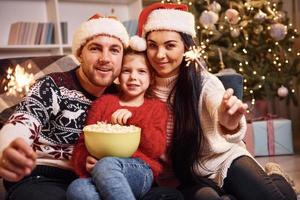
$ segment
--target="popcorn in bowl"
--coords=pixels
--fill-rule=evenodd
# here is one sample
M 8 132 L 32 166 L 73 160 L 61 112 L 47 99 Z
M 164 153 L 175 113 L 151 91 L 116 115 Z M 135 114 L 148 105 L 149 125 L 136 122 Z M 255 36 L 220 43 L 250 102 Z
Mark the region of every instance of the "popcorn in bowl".
M 85 144 L 89 153 L 93 156 L 99 159 L 106 156 L 127 157 L 131 157 L 133 153 L 137 150 L 140 142 L 141 129 L 138 127 L 132 125 L 128 126 L 124 126 L 117 124 L 110 124 L 103 122 L 97 122 L 97 124 L 88 125 L 83 128 L 85 141 Z

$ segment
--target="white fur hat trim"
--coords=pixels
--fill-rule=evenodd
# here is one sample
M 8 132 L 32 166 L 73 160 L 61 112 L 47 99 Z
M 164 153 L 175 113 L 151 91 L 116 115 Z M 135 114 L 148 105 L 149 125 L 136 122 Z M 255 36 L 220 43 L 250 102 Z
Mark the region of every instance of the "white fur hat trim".
M 132 49 L 139 52 L 144 51 L 146 50 L 147 46 L 146 42 L 144 38 L 137 36 L 139 35 L 134 35 L 136 36 L 133 36 L 130 38 L 129 45 Z
M 72 53 L 77 57 L 77 50 L 85 43 L 87 39 L 94 36 L 103 34 L 118 38 L 122 43 L 125 49 L 126 48 L 127 48 L 129 44 L 129 37 L 126 29 L 123 24 L 119 21 L 115 19 L 111 18 L 102 17 L 97 19 L 92 19 L 82 23 L 80 27 L 75 31 L 73 39 L 72 49 Z
M 196 36 L 195 27 L 195 22 L 193 14 L 190 13 L 185 11 L 173 9 L 156 9 L 158 10 L 153 10 L 149 15 L 146 23 L 144 26 L 142 36 L 145 37 L 146 33 L 147 33 L 154 30 L 171 30 L 185 33 L 194 37 Z

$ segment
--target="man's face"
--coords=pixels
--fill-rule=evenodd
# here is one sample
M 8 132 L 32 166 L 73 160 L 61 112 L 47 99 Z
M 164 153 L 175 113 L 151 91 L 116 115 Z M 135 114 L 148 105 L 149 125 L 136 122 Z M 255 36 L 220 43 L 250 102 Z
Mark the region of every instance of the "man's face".
M 100 35 L 87 42 L 83 48 L 80 55 L 80 59 L 83 77 L 86 81 L 90 83 L 89 85 L 93 87 L 106 87 L 110 85 L 119 74 L 121 69 L 122 60 L 123 54 L 123 46 L 120 40 L 116 38 L 108 36 Z

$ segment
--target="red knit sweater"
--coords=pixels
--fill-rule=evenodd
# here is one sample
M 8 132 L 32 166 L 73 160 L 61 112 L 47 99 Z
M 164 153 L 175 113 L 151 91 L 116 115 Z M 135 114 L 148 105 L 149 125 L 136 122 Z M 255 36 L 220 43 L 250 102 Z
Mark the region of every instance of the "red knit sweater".
M 132 117 L 128 119 L 128 124 L 134 125 L 139 127 L 142 129 L 139 147 L 132 157 L 139 158 L 146 162 L 151 168 L 155 177 L 161 172 L 161 165 L 158 160 L 159 158 L 164 152 L 166 145 L 166 129 L 168 114 L 166 104 L 157 99 L 149 99 L 145 98 L 144 102 L 141 106 L 137 107 L 121 106 L 119 103 L 119 97 L 112 95 L 104 95 L 93 102 L 87 116 L 86 125 L 94 124 L 98 121 L 102 121 L 111 122 L 111 115 L 118 109 L 124 108 L 132 112 Z M 86 170 L 86 158 L 89 154 L 85 146 L 83 132 L 74 148 L 72 159 L 75 172 L 81 177 L 86 177 L 90 175 Z

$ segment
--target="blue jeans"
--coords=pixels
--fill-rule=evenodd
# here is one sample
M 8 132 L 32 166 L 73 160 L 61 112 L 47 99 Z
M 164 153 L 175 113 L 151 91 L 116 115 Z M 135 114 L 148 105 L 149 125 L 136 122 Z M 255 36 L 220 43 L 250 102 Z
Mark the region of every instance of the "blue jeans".
M 78 200 L 84 200 L 88 199 L 99 200 L 103 199 L 116 200 L 130 200 L 139 199 L 143 197 L 150 189 L 152 185 L 153 179 L 153 175 L 151 170 L 149 166 L 143 161 L 139 159 L 133 158 L 125 158 L 109 157 L 105 157 L 98 161 L 93 169 L 91 175 L 93 176 L 90 178 L 83 178 L 77 179 L 70 184 L 67 191 L 67 199 Z

